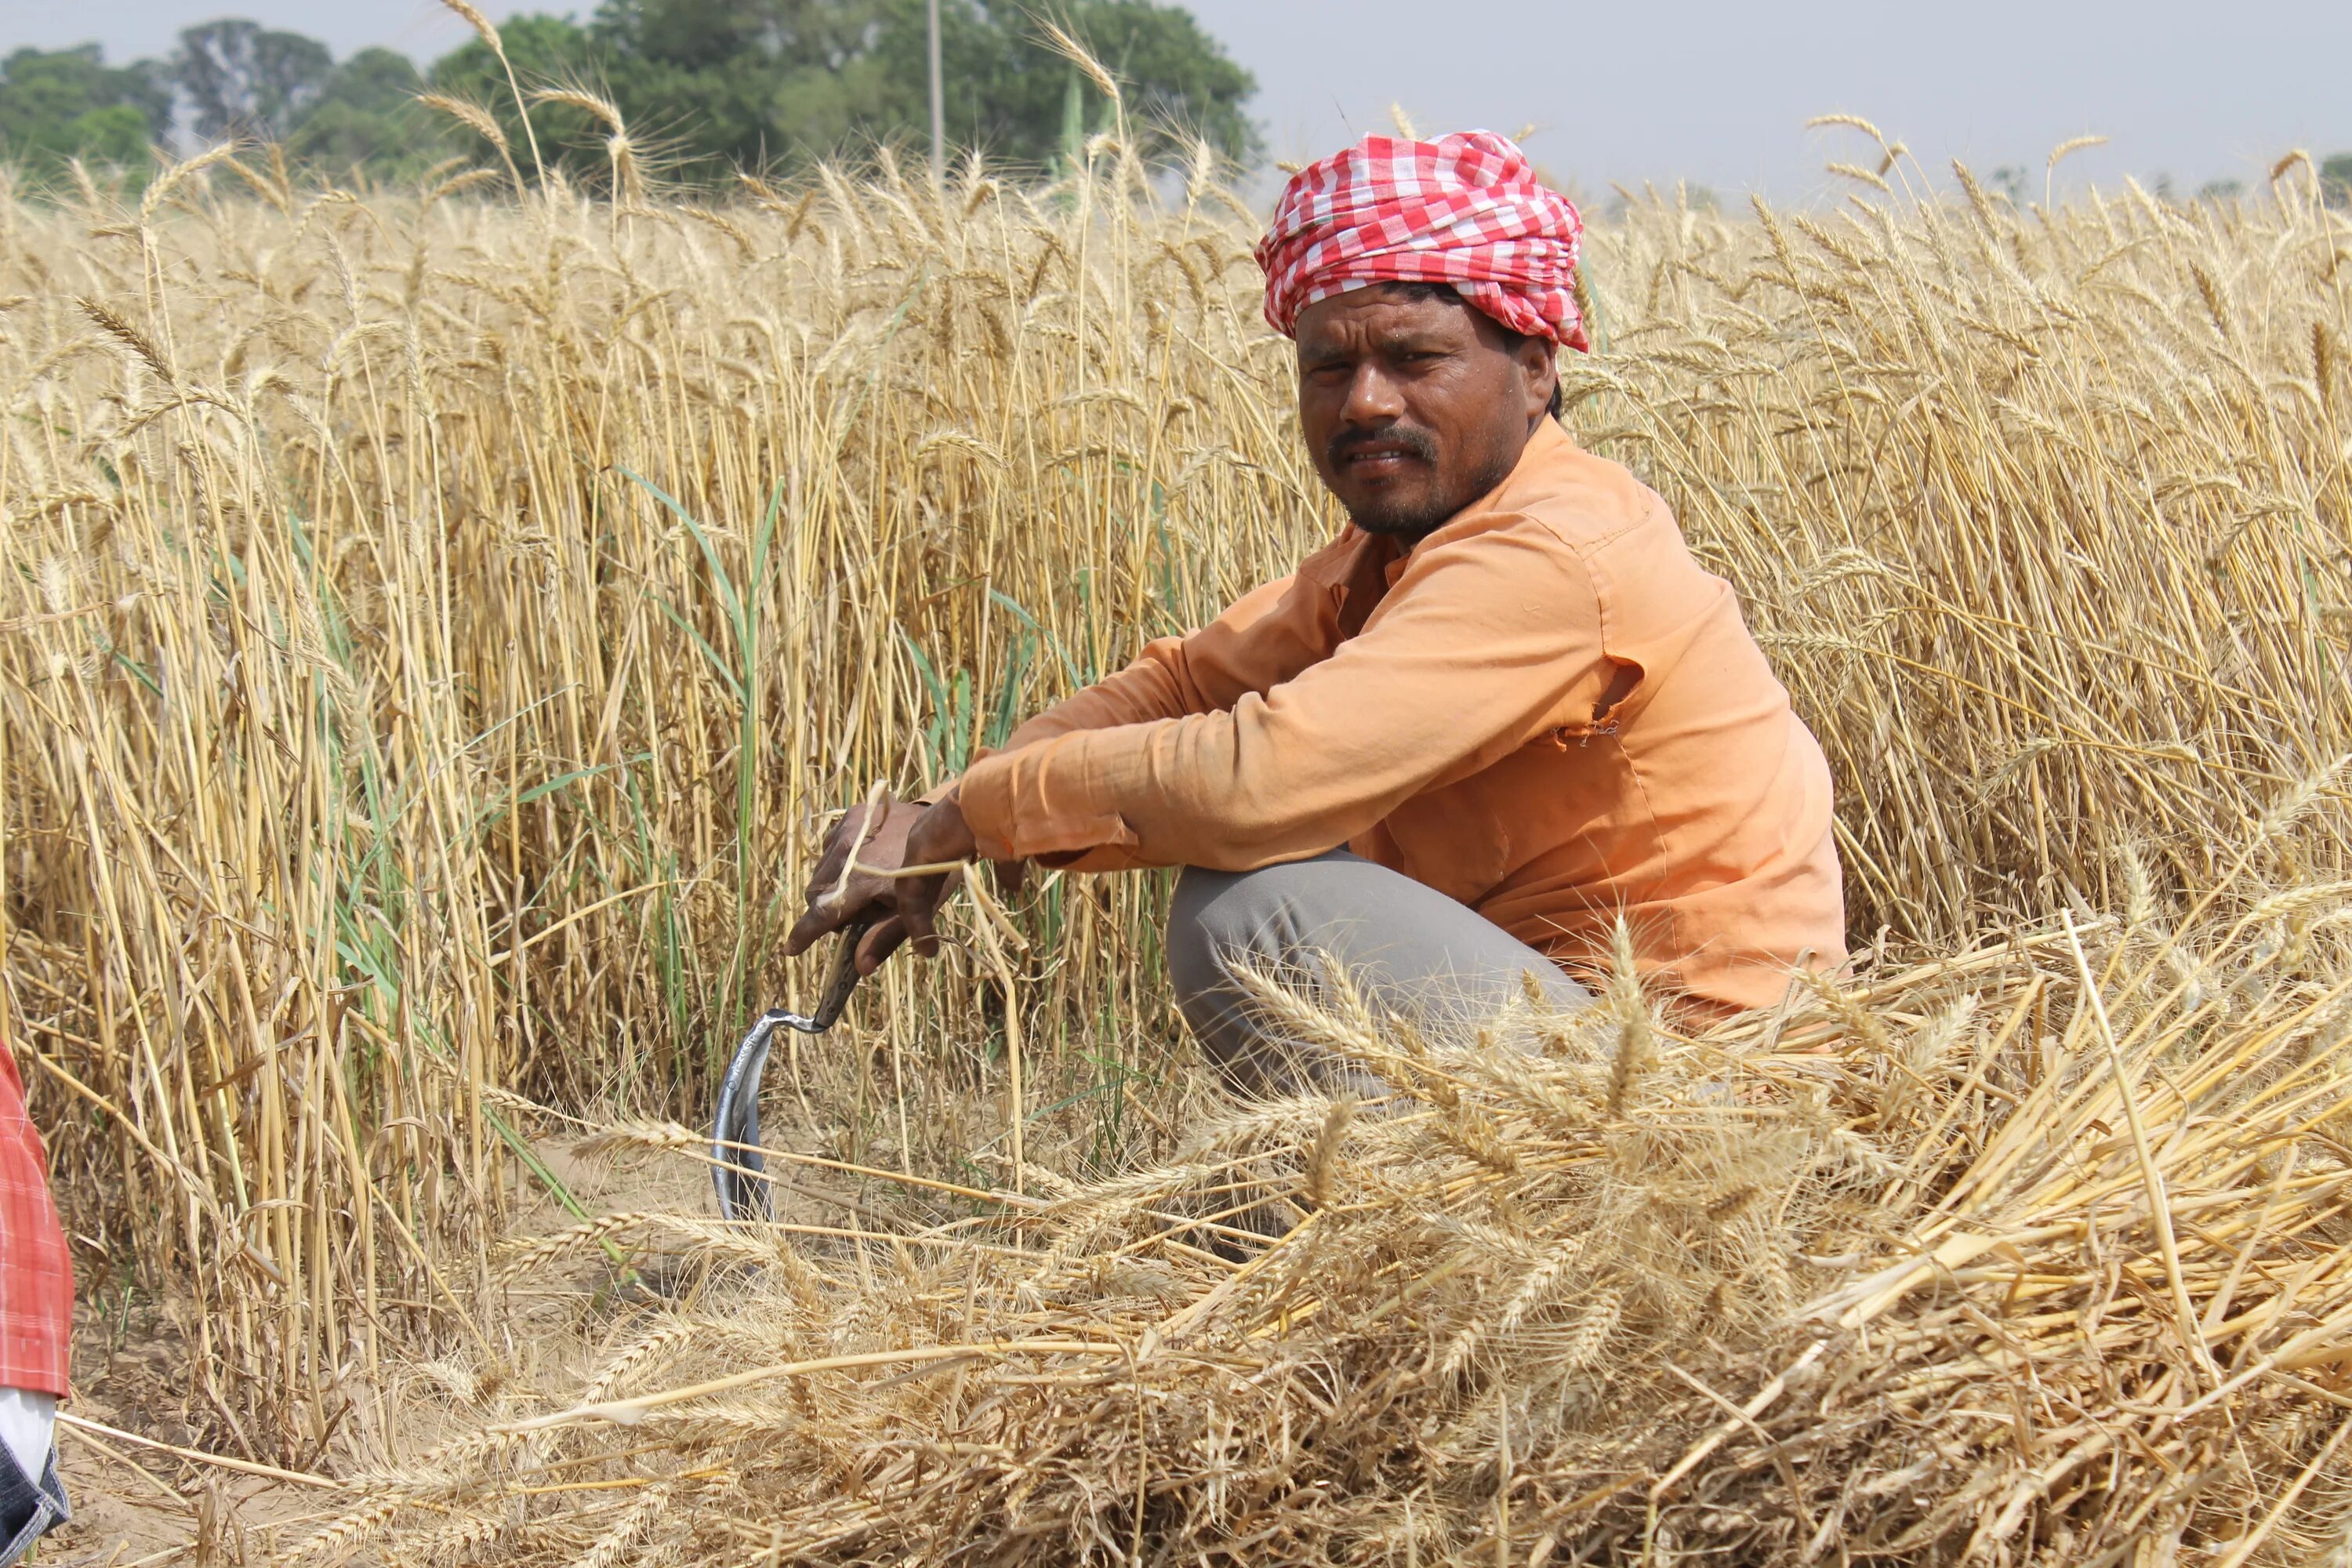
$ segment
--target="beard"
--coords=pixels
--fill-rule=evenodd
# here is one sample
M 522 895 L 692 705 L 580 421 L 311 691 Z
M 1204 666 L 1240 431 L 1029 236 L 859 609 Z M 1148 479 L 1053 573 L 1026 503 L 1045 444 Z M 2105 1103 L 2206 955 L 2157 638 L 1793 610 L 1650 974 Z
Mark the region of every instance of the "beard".
M 1378 495 L 1359 500 L 1340 496 L 1349 506 L 1350 521 L 1363 532 L 1415 541 L 1436 529 L 1507 478 L 1509 465 L 1490 460 L 1476 472 L 1449 485 L 1440 466 L 1438 444 L 1431 433 L 1409 426 L 1393 426 L 1379 429 L 1345 429 L 1331 436 L 1325 449 L 1328 472 L 1345 474 L 1349 457 L 1358 449 L 1375 445 L 1398 448 L 1426 467 L 1431 482 L 1401 494 Z

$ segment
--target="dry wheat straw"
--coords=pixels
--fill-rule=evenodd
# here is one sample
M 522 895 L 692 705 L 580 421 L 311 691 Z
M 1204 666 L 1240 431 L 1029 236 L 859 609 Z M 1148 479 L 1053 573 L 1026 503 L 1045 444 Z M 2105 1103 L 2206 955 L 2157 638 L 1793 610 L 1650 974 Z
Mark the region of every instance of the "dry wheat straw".
M 790 1541 L 844 1559 L 954 1518 L 1003 1543 L 1333 1538 L 1465 1547 L 1657 1552 L 1637 1496 L 1718 1429 L 1656 1528 L 1794 1560 L 1834 1525 L 1915 1556 L 1940 1542 L 2050 1555 L 2272 1512 L 2315 1454 L 2345 1334 L 2344 881 L 2351 502 L 2334 344 L 2352 336 L 2352 235 L 2283 169 L 2273 198 L 2188 207 L 2136 194 L 2019 216 L 1999 199 L 1741 217 L 1643 201 L 1591 236 L 1605 356 L 1570 367 L 1571 428 L 1665 494 L 1703 561 L 1728 576 L 1833 764 L 1861 968 L 1693 1057 L 1624 965 L 1594 1020 L 1497 1019 L 1528 1050 L 1479 1056 L 1327 994 L 1268 1003 L 1402 1097 L 1336 1131 L 1321 1100 L 1211 1115 L 1168 1005 L 1155 937 L 1165 879 L 1061 879 L 1008 918 L 1026 942 L 883 976 L 837 1036 L 775 1064 L 777 1169 L 824 1207 L 757 1268 L 803 1338 L 777 1363 L 970 1338 L 1150 1265 L 1198 1366 L 948 1367 L 870 1395 L 835 1381 L 670 1414 L 682 1457 L 785 1419 L 834 1487 L 784 1458 L 740 1459 L 730 1503 L 659 1518 L 746 1518 L 762 1551 L 791 1494 Z M 806 996 L 814 974 L 773 956 L 823 816 L 879 781 L 912 790 L 1025 713 L 1289 566 L 1334 523 L 1287 422 L 1288 357 L 1257 321 L 1244 224 L 1220 193 L 1156 211 L 1121 136 L 1048 191 L 973 176 L 953 200 L 843 173 L 699 217 L 648 195 L 632 221 L 547 185 L 516 205 L 431 195 L 257 197 L 192 162 L 142 215 L 85 183 L 61 205 L 7 200 L 0 462 L 0 834 L 1 1027 L 20 1051 L 93 1279 L 129 1269 L 173 1288 L 191 1346 L 188 1418 L 210 1447 L 399 1468 L 392 1402 L 351 1399 L 405 1359 L 487 1349 L 505 1330 L 488 1250 L 555 1174 L 513 1156 L 560 1121 L 700 1119 L 713 1063 L 758 1006 Z M 1794 1393 L 1747 1417 L 1809 1457 L 1792 1490 L 1754 1433 L 1634 1352 L 1697 1333 L 1724 1347 L 1676 1364 L 1738 1404 L 1811 1351 L 1859 1393 L 1836 1420 Z M 1350 1367 L 1430 1423 L 1386 1468 L 1326 1474 L 1313 1455 L 1375 1454 L 1388 1417 L 1302 1392 Z M 694 1289 L 746 1289 L 737 1239 L 649 1225 Z M 589 1521 L 544 1501 L 499 1552 L 586 1554 L 636 1500 Z M 2126 1068 L 2119 1077 L 2047 914 L 2079 900 L 2129 925 L 2077 924 Z M 2281 1553 L 2342 1502 L 2323 1468 L 2264 1538 Z M 1498 1369 L 1508 1369 L 1512 1507 L 1487 1497 Z M 2140 1490 L 2126 1450 L 2217 1480 L 2200 1492 Z M 884 1223 L 1020 1250 L 858 1241 Z M 1001 1383 L 1007 1428 L 974 1438 L 954 1425 Z M 1607 1241 L 1535 1281 L 1544 1249 L 1589 1231 Z M 1235 1270 L 1300 1196 L 1315 1217 Z M 470 1485 L 499 1447 L 429 1461 Z M 1037 1457 L 1084 1429 L 1083 1475 Z M 2178 1268 L 2147 1229 L 2160 1192 Z

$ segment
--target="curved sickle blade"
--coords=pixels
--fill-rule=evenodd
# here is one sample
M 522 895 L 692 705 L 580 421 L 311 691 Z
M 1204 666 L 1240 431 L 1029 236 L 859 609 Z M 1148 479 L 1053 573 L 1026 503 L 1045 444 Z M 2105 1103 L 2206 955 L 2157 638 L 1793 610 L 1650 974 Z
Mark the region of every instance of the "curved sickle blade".
M 811 1034 L 822 1033 L 838 1020 L 859 978 L 855 961 L 856 946 L 876 921 L 870 918 L 845 927 L 814 1017 L 779 1009 L 761 1014 L 736 1048 L 721 1083 L 712 1125 L 713 1183 L 719 1212 L 728 1220 L 766 1219 L 772 1212 L 759 1118 L 759 1099 L 766 1063 L 776 1029 L 787 1028 Z
M 764 1156 L 758 1147 L 761 1140 L 758 1103 L 761 1079 L 774 1031 L 780 1026 L 804 1027 L 808 1020 L 781 1010 L 768 1012 L 756 1020 L 735 1051 L 721 1084 L 712 1127 L 713 1179 L 719 1213 L 730 1221 L 765 1218 L 771 1211 L 767 1183 L 757 1178 L 765 1171 Z

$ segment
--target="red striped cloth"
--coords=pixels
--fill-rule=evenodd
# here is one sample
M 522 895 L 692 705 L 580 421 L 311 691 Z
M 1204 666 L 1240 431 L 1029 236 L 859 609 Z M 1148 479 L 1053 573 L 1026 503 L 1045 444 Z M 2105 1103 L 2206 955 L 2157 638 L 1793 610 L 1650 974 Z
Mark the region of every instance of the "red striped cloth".
M 43 1143 L 26 1111 L 21 1078 L 5 1037 L 0 1037 L 0 1384 L 64 1397 L 68 1392 L 73 1280 L 67 1242 L 50 1191 Z
M 1421 281 L 1450 285 L 1469 303 L 1515 331 L 1583 351 L 1589 347 L 1573 292 L 1582 225 L 1575 205 L 1538 181 L 1528 160 L 1510 138 L 1473 131 L 1419 142 L 1375 135 L 1302 170 L 1289 181 L 1255 255 L 1266 277 L 1265 316 L 1277 331 L 1292 336 L 1299 311 L 1322 299 L 1376 282 Z

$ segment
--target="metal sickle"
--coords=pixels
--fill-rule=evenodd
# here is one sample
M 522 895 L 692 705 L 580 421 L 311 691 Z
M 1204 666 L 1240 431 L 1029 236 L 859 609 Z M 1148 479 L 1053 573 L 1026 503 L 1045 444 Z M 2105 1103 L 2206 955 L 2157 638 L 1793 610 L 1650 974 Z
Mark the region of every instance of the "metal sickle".
M 763 1179 L 766 1160 L 760 1147 L 759 1101 L 761 1081 L 772 1038 L 779 1028 L 814 1035 L 828 1030 L 839 1019 L 859 978 L 855 957 L 860 941 L 880 918 L 878 911 L 845 926 L 814 1016 L 780 1009 L 767 1011 L 755 1020 L 735 1051 L 720 1085 L 712 1128 L 713 1180 L 719 1211 L 729 1220 L 765 1219 L 772 1213 L 769 1186 Z

